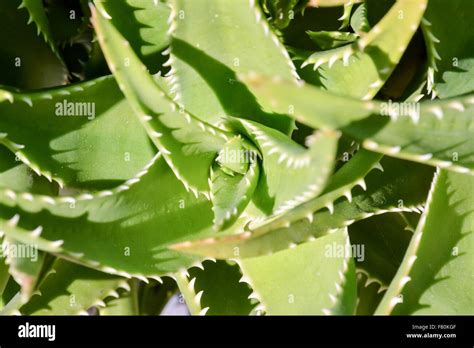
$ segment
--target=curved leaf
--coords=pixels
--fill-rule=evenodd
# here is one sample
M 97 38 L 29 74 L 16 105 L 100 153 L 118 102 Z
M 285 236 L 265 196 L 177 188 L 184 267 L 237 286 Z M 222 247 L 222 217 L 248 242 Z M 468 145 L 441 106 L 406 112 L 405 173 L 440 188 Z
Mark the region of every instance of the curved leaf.
M 53 36 L 49 21 L 45 11 L 44 5 L 41 1 L 33 0 L 21 0 L 21 5 L 20 3 L 19 9 L 23 8 L 27 8 L 30 18 L 27 23 L 34 22 L 37 27 L 37 32 L 42 35 L 46 43 L 48 43 L 53 51 L 62 62 L 62 59 L 58 48 Z
M 328 187 L 325 194 L 308 202 L 279 217 L 262 222 L 252 231 L 247 231 L 240 234 L 181 243 L 172 247 L 178 250 L 219 258 L 250 257 L 269 254 L 284 249 L 293 247 L 298 244 L 308 242 L 332 232 L 337 229 L 352 225 L 354 222 L 392 211 L 412 211 L 419 212 L 419 206 L 424 203 L 432 174 L 432 168 L 403 161 L 388 158 L 383 161 L 385 172 L 369 171 L 378 162 L 366 154 L 357 155 L 338 172 L 334 176 L 334 184 Z M 346 185 L 345 182 L 337 183 L 342 178 L 347 181 Z M 360 184 L 362 188 L 354 188 Z M 359 180 L 365 178 L 363 182 Z
M 345 133 L 360 141 L 366 149 L 392 156 L 428 164 L 463 173 L 474 172 L 474 117 L 474 95 L 469 95 L 453 99 L 418 103 L 397 103 L 377 101 L 358 101 L 326 92 L 318 88 L 301 83 L 297 85 L 292 83 L 258 76 L 242 77 L 251 87 L 265 107 L 273 110 L 282 111 L 287 110 L 290 105 L 293 112 L 289 114 L 300 122 L 315 128 L 341 129 Z
M 264 74 L 281 76 L 288 79 L 294 79 L 297 75 L 286 49 L 272 31 L 254 0 L 196 0 L 192 1 L 180 0 L 173 0 L 170 29 L 172 37 L 170 62 L 172 69 L 169 76 L 171 89 L 176 95 L 176 99 L 189 111 L 204 121 L 217 126 L 221 125 L 228 115 L 241 118 L 250 119 L 279 130 L 287 134 L 293 130 L 294 122 L 286 116 L 262 112 L 251 93 L 238 80 L 235 74 L 255 71 Z
M 253 291 L 251 298 L 257 299 L 260 303 L 257 310 L 268 315 L 308 315 L 351 314 L 355 313 L 356 297 L 356 285 L 355 268 L 350 252 L 350 246 L 347 231 L 341 229 L 335 233 L 306 244 L 268 256 L 263 256 L 241 260 L 240 264 L 243 275 L 242 281 L 248 282 Z
M 168 5 L 162 1 L 138 0 L 115 1 L 113 0 L 101 0 L 102 7 L 106 12 L 114 26 L 130 44 L 143 63 L 153 72 L 157 72 L 160 67 L 159 63 L 163 60 L 162 52 L 169 44 L 169 36 L 167 35 L 168 25 L 168 19 L 170 15 L 170 9 Z
M 93 11 L 93 19 L 100 43 L 110 67 L 116 78 L 119 85 L 149 136 L 160 151 L 175 174 L 184 184 L 196 194 L 200 193 L 209 196 L 208 178 L 211 165 L 225 142 L 229 139 L 227 134 L 194 118 L 183 109 L 178 109 L 176 104 L 167 95 L 159 76 L 156 82 L 136 55 L 130 45 L 115 28 L 110 20 L 104 17 L 105 13 L 99 14 Z M 99 1 L 97 5 L 99 12 L 103 12 L 102 5 Z
M 470 16 L 474 11 L 474 3 L 460 0 L 442 1 L 444 0 L 430 0 L 424 17 L 425 19 L 423 31 L 429 54 L 431 71 L 431 81 L 435 94 L 442 98 L 448 98 L 474 92 L 474 34 L 472 31 L 472 21 Z M 452 17 L 455 20 L 449 21 L 445 20 Z
M 192 236 L 205 236 L 212 233 L 212 212 L 210 202 L 202 198 L 197 199 L 185 190 L 181 183 L 177 180 L 163 159 L 158 157 L 140 173 L 113 191 L 101 191 L 93 195 L 65 196 L 56 198 L 26 193 L 16 193 L 10 190 L 3 190 L 0 194 L 1 209 L 0 218 L 8 221 L 0 224 L 6 235 L 21 242 L 36 244 L 39 249 L 55 253 L 108 273 L 141 278 L 163 275 L 193 264 L 198 258 L 166 249 L 167 245 Z
M 103 300 L 111 295 L 120 287 L 129 287 L 125 280 L 119 277 L 109 275 L 81 266 L 62 260 L 57 260 L 53 266 L 51 272 L 43 281 L 39 287 L 39 293 L 31 298 L 28 303 L 20 307 L 19 312 L 23 315 L 72 315 L 87 314 L 87 309 L 94 306 L 105 306 Z
M 264 211 L 268 214 L 278 215 L 319 195 L 327 183 L 332 172 L 339 133 L 328 131 L 315 133 L 306 139 L 308 147 L 307 149 L 288 138 L 282 133 L 254 122 L 243 120 L 236 120 L 239 126 L 235 126 L 254 142 L 259 149 L 263 159 L 263 172 L 254 202 Z
M 258 162 L 255 160 L 250 160 L 248 171 L 243 174 L 237 173 L 230 175 L 226 173 L 223 169 L 216 166 L 211 172 L 210 178 L 211 198 L 213 205 L 215 227 L 219 230 L 225 229 L 235 222 L 252 198 L 259 179 L 260 169 Z
M 2 23 L 2 29 L 0 33 L 0 42 L 2 42 L 2 53 L 0 56 L 0 65 L 1 67 L 0 84 L 14 86 L 19 88 L 32 89 L 43 88 L 67 84 L 68 78 L 68 73 L 63 63 L 44 40 L 38 36 L 38 27 L 35 25 L 28 25 L 32 19 L 30 19 L 30 14 L 25 8 L 17 9 L 24 3 L 20 0 L 12 0 L 10 1 L 2 1 L 0 5 L 0 16 Z
M 358 221 L 349 227 L 349 233 L 352 244 L 362 248 L 361 255 L 355 256 L 356 265 L 359 271 L 363 271 L 370 279 L 378 282 L 380 286 L 380 290 L 386 289 L 392 280 L 400 265 L 413 233 L 407 229 L 406 221 L 402 215 L 404 213 L 391 213 L 372 217 L 366 220 Z
M 200 307 L 204 309 L 206 315 L 246 315 L 250 314 L 254 306 L 249 299 L 251 290 L 248 285 L 239 281 L 242 275 L 238 265 L 230 264 L 225 261 L 204 261 L 201 268 L 193 267 L 189 271 L 190 286 L 194 287 L 194 292 L 197 296 L 192 300 L 200 302 Z
M 474 180 L 471 176 L 440 170 L 435 176 L 424 213 L 411 240 L 400 268 L 377 309 L 376 314 L 418 315 L 437 314 L 474 314 L 474 298 L 472 290 L 472 284 L 474 279 L 473 246 L 473 228 Z
M 0 99 L 0 143 L 4 144 L 32 169 L 49 179 L 54 179 L 60 183 L 75 186 L 86 186 L 92 183 L 111 187 L 131 177 L 150 161 L 156 151 L 150 143 L 146 134 L 137 120 L 132 117 L 132 111 L 112 78 L 106 77 L 66 87 L 30 93 L 2 91 L 4 99 Z
M 365 34 L 353 44 L 328 51 L 316 52 L 305 61 L 302 66 L 312 65 L 314 70 L 319 68 L 318 72 L 320 76 L 321 86 L 330 91 L 349 96 L 366 100 L 372 99 L 382 87 L 396 67 L 418 27 L 427 5 L 427 0 L 398 0 L 380 22 L 375 25 L 369 32 Z

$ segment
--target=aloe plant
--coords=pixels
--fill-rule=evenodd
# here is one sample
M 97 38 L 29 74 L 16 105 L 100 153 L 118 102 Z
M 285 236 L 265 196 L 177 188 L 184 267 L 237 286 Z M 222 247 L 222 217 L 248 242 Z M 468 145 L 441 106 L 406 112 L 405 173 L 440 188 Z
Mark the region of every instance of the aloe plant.
M 27 315 L 94 314 L 107 315 L 159 315 L 172 296 L 178 293 L 192 315 L 306 314 L 323 315 L 352 315 L 473 314 L 474 54 L 474 33 L 469 26 L 474 4 L 461 0 L 377 0 L 355 1 L 329 0 L 232 0 L 105 0 L 64 2 L 53 0 L 9 0 L 0 3 L 0 15 L 5 30 L 1 32 L 0 119 L 0 225 L 2 248 L 0 267 L 0 313 Z

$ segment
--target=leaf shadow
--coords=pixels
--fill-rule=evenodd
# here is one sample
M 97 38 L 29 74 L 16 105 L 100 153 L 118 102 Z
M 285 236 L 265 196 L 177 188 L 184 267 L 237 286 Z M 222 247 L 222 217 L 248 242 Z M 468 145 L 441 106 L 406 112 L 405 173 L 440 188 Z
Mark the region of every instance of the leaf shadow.
M 240 82 L 238 77 L 235 72 L 226 65 L 180 39 L 174 38 L 172 42 L 172 48 L 173 54 L 193 69 L 198 74 L 203 78 L 215 94 L 228 116 L 231 116 L 256 121 L 267 126 L 277 129 L 288 135 L 293 129 L 294 122 L 287 116 L 283 114 L 271 113 L 263 111 L 256 98 L 244 84 Z
M 468 198 L 452 202 L 452 196 L 457 192 L 453 191 L 446 193 L 447 205 L 447 209 L 453 212 L 453 217 L 446 221 L 444 226 L 437 226 L 442 230 L 437 234 L 430 234 L 427 240 L 422 240 L 421 243 L 434 246 L 424 248 L 421 244 L 416 259 L 420 261 L 415 262 L 411 273 L 416 282 L 412 281 L 407 284 L 404 290 L 403 306 L 397 306 L 394 310 L 394 314 L 403 314 L 407 307 L 411 313 L 424 309 L 432 307 L 426 303 L 421 303 L 423 295 L 431 288 L 435 285 L 442 283 L 451 278 L 449 275 L 440 275 L 441 270 L 454 260 L 459 258 L 469 256 L 466 252 L 455 249 L 462 240 L 474 232 L 472 231 L 463 231 L 463 222 L 466 217 L 474 213 L 474 208 L 470 207 L 466 211 L 461 213 L 457 212 L 459 208 L 465 206 Z

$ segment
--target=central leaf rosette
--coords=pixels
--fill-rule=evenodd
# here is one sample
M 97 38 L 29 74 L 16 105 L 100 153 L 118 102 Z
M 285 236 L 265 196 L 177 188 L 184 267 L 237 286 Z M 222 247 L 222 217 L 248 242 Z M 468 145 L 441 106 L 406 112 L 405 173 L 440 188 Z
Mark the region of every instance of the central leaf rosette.
M 248 141 L 237 135 L 229 140 L 220 151 L 211 169 L 210 178 L 209 182 L 214 214 L 214 224 L 217 229 L 223 229 L 229 226 L 233 223 L 246 207 L 253 196 L 258 182 L 260 171 L 260 166 L 257 160 L 258 152 Z
M 150 75 L 143 63 L 108 19 L 94 13 L 94 20 L 100 42 L 104 50 L 105 57 L 114 68 L 114 76 L 149 136 L 177 178 L 186 188 L 197 196 L 204 195 L 211 200 L 214 217 L 214 228 L 218 230 L 228 229 L 245 211 L 245 222 L 258 220 L 281 214 L 319 195 L 325 187 L 332 172 L 335 161 L 339 132 L 332 130 L 317 130 L 306 140 L 306 147 L 292 140 L 291 135 L 295 122 L 284 113 L 278 114 L 265 112 L 255 101 L 242 82 L 235 80 L 233 88 L 240 91 L 243 105 L 252 105 L 251 109 L 242 111 L 236 103 L 226 104 L 226 112 L 217 111 L 199 112 L 190 101 L 179 103 L 170 94 L 171 79 Z M 180 53 L 178 47 L 174 47 L 174 54 Z M 220 116 L 210 118 L 209 114 L 215 114 Z M 100 2 L 96 8 L 103 10 Z M 290 74 L 284 78 L 292 78 Z M 128 64 L 123 66 L 125 60 Z

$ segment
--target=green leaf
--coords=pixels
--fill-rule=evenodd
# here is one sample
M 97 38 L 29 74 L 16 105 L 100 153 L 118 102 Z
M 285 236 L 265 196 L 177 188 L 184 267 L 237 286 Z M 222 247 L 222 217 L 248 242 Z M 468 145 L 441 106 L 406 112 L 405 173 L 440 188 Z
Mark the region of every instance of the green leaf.
M 337 20 L 342 21 L 341 26 L 340 25 L 339 30 L 347 28 L 350 22 L 352 10 L 354 6 L 354 3 L 352 2 L 348 2 L 344 4 L 344 10 L 343 15 Z
M 17 9 L 23 2 L 20 0 L 13 0 L 9 1 L 2 1 L 0 5 L 0 16 L 2 23 L 2 29 L 0 33 L 0 42 L 2 42 L 2 53 L 0 57 L 1 74 L 0 75 L 0 84 L 14 86 L 19 88 L 32 89 L 63 85 L 68 81 L 67 76 L 68 72 L 63 63 L 44 40 L 38 36 L 38 28 L 35 24 L 31 25 L 26 24 L 30 21 L 30 13 L 25 9 Z M 36 20 L 40 21 L 39 17 L 35 16 Z
M 300 0 L 279 0 L 275 1 L 269 0 L 264 0 L 263 5 L 269 12 L 272 17 L 272 24 L 276 27 L 280 29 L 287 27 L 289 23 L 294 16 L 295 8 L 298 4 Z
M 365 273 L 358 270 L 357 273 L 357 294 L 358 300 L 357 304 L 356 315 L 373 315 L 384 294 L 385 291 L 378 282 L 368 277 Z
M 430 65 L 430 81 L 432 85 L 430 89 L 441 98 L 448 98 L 474 92 L 474 34 L 472 30 L 472 19 L 470 15 L 474 10 L 474 3 L 469 1 L 457 0 L 446 1 L 440 0 L 430 0 L 424 18 L 423 32 L 427 46 Z
M 131 177 L 150 161 L 156 151 L 138 121 L 133 116 L 133 112 L 127 103 L 114 80 L 110 76 L 70 86 L 30 93 L 0 91 L 0 125 L 0 143 L 4 144 L 32 169 L 50 180 L 54 179 L 62 185 L 85 186 L 96 183 L 100 187 L 113 187 L 118 183 Z
M 320 76 L 320 86 L 330 91 L 349 96 L 366 100 L 372 99 L 385 83 L 399 62 L 418 27 L 427 5 L 427 0 L 398 0 L 380 22 L 353 44 L 328 51 L 316 52 L 303 63 L 302 68 L 308 65 L 312 65 L 314 70 L 319 68 L 318 72 Z
M 160 63 L 163 59 L 162 52 L 169 44 L 170 39 L 167 34 L 168 26 L 167 22 L 170 15 L 170 7 L 162 1 L 136 0 L 117 1 L 111 0 L 102 0 L 102 7 L 106 12 L 114 26 L 130 44 L 140 59 L 148 68 L 151 72 L 157 72 L 160 68 Z
M 8 282 L 10 279 L 10 277 L 8 265 L 6 265 L 4 255 L 3 257 L 3 253 L 0 257 L 0 310 L 4 307 L 3 298 L 4 290 L 6 289 Z M 0 241 L 2 241 L 3 237 L 0 237 Z
M 0 295 L 6 286 L 10 275 L 12 275 L 14 280 L 21 286 L 21 295 L 18 300 L 25 303 L 31 296 L 36 288 L 41 273 L 44 265 L 45 256 L 43 252 L 39 251 L 35 244 L 24 244 L 6 236 L 2 237 L 3 233 L 0 230 Z M 0 189 L 34 192 L 38 194 L 46 194 L 55 195 L 58 190 L 44 178 L 38 176 L 30 170 L 27 166 L 16 160 L 14 155 L 9 152 L 3 145 L 0 149 Z
M 9 277 L 4 287 L 3 292 L 1 295 L 0 303 L 2 307 L 0 311 L 0 315 L 17 313 L 18 307 L 21 306 L 21 296 L 19 292 L 21 287 L 17 284 L 12 277 Z
M 229 263 L 225 261 L 204 261 L 201 268 L 194 267 L 189 270 L 190 283 L 194 290 L 196 296 L 193 300 L 200 303 L 200 307 L 204 309 L 206 315 L 249 315 L 255 306 L 249 299 L 251 290 L 246 283 L 240 282 L 242 275 L 238 265 Z
M 312 40 L 316 43 L 321 50 L 326 50 L 335 48 L 354 42 L 358 37 L 358 35 L 349 32 L 329 31 L 317 31 L 319 32 L 308 31 L 308 34 Z
M 245 76 L 243 78 L 256 94 L 264 107 L 273 110 L 280 111 L 287 110 L 290 105 L 293 112 L 289 114 L 298 121 L 311 127 L 341 129 L 345 133 L 360 141 L 365 148 L 369 150 L 400 158 L 424 163 L 464 173 L 474 171 L 474 129 L 473 125 L 474 95 L 469 95 L 453 99 L 418 103 L 399 103 L 375 101 L 358 101 L 329 93 L 310 85 L 298 84 L 256 76 Z
M 377 309 L 376 314 L 417 315 L 451 314 L 456 315 L 472 315 L 474 311 L 474 298 L 472 290 L 472 284 L 474 279 L 473 266 L 473 228 L 474 180 L 472 176 L 440 170 L 435 176 L 424 213 L 411 240 L 400 268 Z
M 408 104 L 408 109 L 416 111 L 401 112 L 387 120 L 377 114 L 365 120 L 354 123 L 343 130 L 362 142 L 362 146 L 369 150 L 404 159 L 431 165 L 462 173 L 474 173 L 474 96 L 468 96 L 460 98 L 440 101 Z M 380 104 L 383 115 L 390 108 L 390 103 Z M 402 110 L 407 104 L 399 104 Z
M 382 289 L 386 289 L 390 283 L 398 269 L 401 263 L 407 247 L 412 236 L 412 232 L 408 230 L 406 221 L 402 215 L 404 213 L 390 213 L 369 218 L 355 223 L 349 227 L 349 232 L 351 243 L 363 249 L 359 257 L 355 257 L 356 265 L 359 271 L 362 271 L 372 279 L 380 284 Z M 418 194 L 421 203 L 424 194 Z M 423 188 L 422 192 L 426 192 L 426 187 Z M 404 195 L 399 197 L 408 198 Z M 414 186 L 410 189 L 416 189 Z
M 309 0 L 307 6 L 312 7 L 330 7 L 345 6 L 350 3 L 351 4 L 362 2 L 364 0 Z
M 210 180 L 211 196 L 211 200 L 213 204 L 214 218 L 214 225 L 218 230 L 222 230 L 232 225 L 246 207 L 252 198 L 259 179 L 260 169 L 258 162 L 254 159 L 250 159 L 248 171 L 244 174 L 236 173 L 232 175 L 227 174 L 223 169 L 216 165 L 211 171 Z
M 227 116 L 250 119 L 279 130 L 286 134 L 293 130 L 294 124 L 291 119 L 283 115 L 262 112 L 251 93 L 238 80 L 235 74 L 256 71 L 263 74 L 280 76 L 287 79 L 293 79 L 297 76 L 294 67 L 286 50 L 269 26 L 255 1 L 251 0 L 197 0 L 191 1 L 173 0 L 170 29 L 172 37 L 170 62 L 172 68 L 169 75 L 169 82 L 177 100 L 190 112 L 204 121 L 216 126 L 221 126 Z
M 210 125 L 205 124 L 178 107 L 165 93 L 167 92 L 165 84 L 160 77 L 153 79 L 128 43 L 113 26 L 111 21 L 104 17 L 101 8 L 102 4 L 98 2 L 99 15 L 93 10 L 93 19 L 100 43 L 110 67 L 126 97 L 149 136 L 160 151 L 175 174 L 184 184 L 187 188 L 193 191 L 196 195 L 200 193 L 209 196 L 208 176 L 210 168 L 217 154 L 228 139 L 228 134 Z
M 315 133 L 306 139 L 308 149 L 287 138 L 283 133 L 251 121 L 241 120 L 235 120 L 234 126 L 254 142 L 259 149 L 263 159 L 263 172 L 254 201 L 267 214 L 279 214 L 311 199 L 319 195 L 324 188 L 332 172 L 339 133 L 328 131 Z
M 253 74 L 239 75 L 241 80 L 245 82 L 256 96 L 258 101 L 265 110 L 286 113 L 297 121 L 314 128 L 335 129 L 344 127 L 352 122 L 366 118 L 377 108 L 375 103 L 368 101 L 361 101 L 354 99 L 341 96 L 304 83 L 302 80 L 297 83 L 293 83 L 277 78 L 272 78 L 260 75 Z
M 246 259 L 240 261 L 243 276 L 242 280 L 248 283 L 253 291 L 251 298 L 257 299 L 260 303 L 256 310 L 270 315 L 314 315 L 318 314 L 333 315 L 351 314 L 355 313 L 356 297 L 356 285 L 355 268 L 350 252 L 350 244 L 346 230 L 339 230 L 337 232 L 312 242 L 303 244 L 293 249 L 282 251 L 272 255 Z
M 22 315 L 72 315 L 87 314 L 87 309 L 94 306 L 105 306 L 103 300 L 113 294 L 118 287 L 129 287 L 125 280 L 119 277 L 109 275 L 81 266 L 62 260 L 57 260 L 53 266 L 52 271 L 43 281 L 39 287 L 39 294 L 32 297 L 28 303 L 22 306 L 19 310 Z
M 141 172 L 114 190 L 99 191 L 93 194 L 81 194 L 77 196 L 64 196 L 56 198 L 2 190 L 0 194 L 1 209 L 0 216 L 0 228 L 8 236 L 24 243 L 31 243 L 37 245 L 39 249 L 54 253 L 108 273 L 143 279 L 148 276 L 157 277 L 187 267 L 200 259 L 195 257 L 168 250 L 167 246 L 184 239 L 203 237 L 215 233 L 212 229 L 212 212 L 210 202 L 202 198 L 197 199 L 184 188 L 171 171 L 162 157 L 159 156 Z
M 21 299 L 23 303 L 27 302 L 36 288 L 44 264 L 45 254 L 37 249 L 36 245 L 32 244 L 25 244 L 17 241 L 6 236 L 4 236 L 2 246 L 2 251 L 5 257 L 5 261 L 8 265 L 10 274 L 21 287 Z
M 9 189 L 18 192 L 28 192 L 49 195 L 56 195 L 58 190 L 56 185 L 51 184 L 45 177 L 39 176 L 35 173 L 27 166 L 20 161 L 4 146 L 0 146 L 0 189 Z
M 130 286 L 131 290 L 129 291 L 122 291 L 119 295 L 118 291 L 111 293 L 108 300 L 104 301 L 106 307 L 99 308 L 99 312 L 101 316 L 134 316 L 139 315 L 138 301 L 137 296 L 137 290 L 138 286 Z
M 377 161 L 380 157 L 371 153 L 359 153 L 337 172 L 324 194 L 280 216 L 258 223 L 253 230 L 244 232 L 240 234 L 182 243 L 174 246 L 177 250 L 220 258 L 233 258 L 237 256 L 244 258 L 262 255 L 293 247 L 298 244 L 308 242 L 332 232 L 336 229 L 352 225 L 354 222 L 387 212 L 408 211 L 419 212 L 419 206 L 424 204 L 433 170 L 429 167 L 389 158 L 383 160 L 384 172 L 370 171 L 374 167 L 381 168 Z M 363 187 L 357 189 L 358 184 Z
M 200 297 L 194 288 L 194 283 L 189 280 L 187 271 L 183 270 L 174 275 L 174 278 L 177 284 L 180 291 L 180 298 L 186 302 L 187 308 L 190 314 L 194 316 L 204 316 L 209 308 L 203 308 L 200 301 Z
M 354 12 L 351 17 L 350 22 L 351 27 L 355 33 L 361 35 L 370 31 L 371 27 L 368 21 L 367 14 L 367 9 L 366 4 L 363 3 L 358 6 Z
M 27 24 L 34 22 L 37 27 L 37 33 L 42 35 L 46 43 L 48 43 L 52 51 L 56 54 L 58 58 L 62 61 L 61 54 L 60 56 L 59 50 L 53 36 L 50 24 L 47 16 L 45 10 L 43 3 L 41 1 L 33 0 L 21 0 L 21 5 L 17 8 L 26 8 L 28 12 L 30 17 Z

